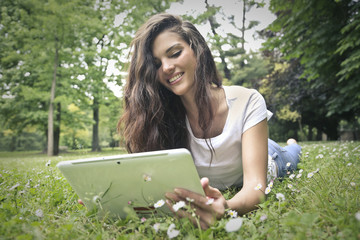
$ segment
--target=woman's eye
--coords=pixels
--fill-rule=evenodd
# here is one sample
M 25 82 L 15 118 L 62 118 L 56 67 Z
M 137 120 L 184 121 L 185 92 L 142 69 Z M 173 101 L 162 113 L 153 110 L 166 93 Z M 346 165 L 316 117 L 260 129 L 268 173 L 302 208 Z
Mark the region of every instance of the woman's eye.
M 179 55 L 183 52 L 180 50 L 176 52 L 172 55 L 170 56 L 173 58 L 177 58 L 175 57 L 181 56 Z

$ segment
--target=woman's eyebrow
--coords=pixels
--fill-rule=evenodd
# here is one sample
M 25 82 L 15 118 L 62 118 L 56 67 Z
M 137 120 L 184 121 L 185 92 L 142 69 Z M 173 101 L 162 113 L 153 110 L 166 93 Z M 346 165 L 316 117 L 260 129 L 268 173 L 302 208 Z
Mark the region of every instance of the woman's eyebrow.
M 166 50 L 166 53 L 168 53 L 173 49 L 182 45 L 179 43 L 177 43 L 173 45 Z

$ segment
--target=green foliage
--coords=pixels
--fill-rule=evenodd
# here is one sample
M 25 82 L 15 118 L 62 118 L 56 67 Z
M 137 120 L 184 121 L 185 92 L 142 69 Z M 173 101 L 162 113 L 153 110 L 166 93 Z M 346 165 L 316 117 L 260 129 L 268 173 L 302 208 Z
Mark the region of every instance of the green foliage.
M 285 106 L 278 111 L 277 110 L 277 115 L 279 119 L 286 120 L 293 122 L 295 122 L 301 118 L 300 114 L 299 113 L 295 111 L 291 111 L 289 105 L 285 105 Z
M 44 149 L 45 143 L 44 136 L 40 133 L 27 129 L 20 134 L 16 134 L 10 130 L 0 132 L 0 151 L 23 151 L 36 150 L 40 151 Z
M 225 84 L 243 85 L 247 87 L 252 87 L 257 88 L 259 80 L 267 75 L 269 71 L 269 66 L 266 60 L 262 59 L 259 54 L 253 53 L 246 53 L 244 45 L 245 43 L 245 32 L 252 29 L 258 25 L 259 21 L 249 21 L 247 13 L 254 7 L 259 8 L 264 6 L 264 1 L 244 0 L 238 5 L 240 11 L 242 8 L 241 22 L 236 20 L 234 15 L 226 15 L 221 6 L 211 4 L 206 1 L 206 9 L 207 10 L 195 17 L 185 15 L 184 18 L 198 25 L 210 24 L 210 31 L 206 37 L 211 48 L 216 61 L 218 70 L 223 77 Z M 221 19 L 228 24 L 231 24 L 232 29 L 226 28 L 226 32 L 219 20 Z
M 62 1 L 43 0 L 11 1 L 5 0 L 0 3 L 1 16 L 0 29 L 0 114 L 4 130 L 11 130 L 15 136 L 19 136 L 28 127 L 35 127 L 44 134 L 47 132 L 50 89 L 53 77 L 57 76 L 54 104 L 56 108 L 55 114 L 57 119 L 54 124 L 56 128 L 60 128 L 61 136 L 66 138 L 59 141 L 67 144 L 71 147 L 88 146 L 89 142 L 84 133 L 90 131 L 94 136 L 98 136 L 99 124 L 101 129 L 101 136 L 92 144 L 116 146 L 116 123 L 121 106 L 120 102 L 109 88 L 109 82 L 121 86 L 123 81 L 122 76 L 108 75 L 107 71 L 111 63 L 115 61 L 119 71 L 125 71 L 126 58 L 128 54 L 130 42 L 137 28 L 152 14 L 165 11 L 173 1 L 161 1 L 157 0 L 147 1 L 95 1 L 91 0 L 81 1 Z M 108 112 L 114 116 L 104 116 L 109 122 L 105 122 L 94 116 L 98 113 Z M 70 111 L 68 106 L 77 106 L 81 111 Z M 115 19 L 122 19 L 121 23 L 114 24 Z M 58 55 L 58 64 L 55 60 L 56 51 Z
M 269 122 L 281 120 L 279 128 L 276 128 L 275 134 L 279 135 L 279 132 L 285 135 L 280 140 L 282 141 L 286 141 L 286 136 L 290 137 L 297 137 L 296 133 L 299 129 L 303 136 L 303 130 L 301 129 L 301 125 L 307 125 L 311 129 L 315 127 L 318 133 L 317 140 L 321 140 L 321 133 L 326 133 L 329 139 L 334 140 L 338 139 L 338 125 L 341 119 L 346 118 L 352 118 L 351 114 L 348 116 L 341 114 L 335 114 L 331 116 L 327 116 L 328 110 L 325 106 L 328 101 L 327 95 L 328 91 L 324 93 L 324 88 L 317 88 L 313 86 L 313 83 L 302 77 L 303 68 L 298 61 L 295 59 L 291 61 L 283 63 L 276 63 L 273 72 L 263 79 L 260 85 L 259 91 L 263 94 L 266 100 L 268 107 L 274 114 L 273 119 Z M 281 113 L 284 109 L 301 114 L 297 118 L 299 122 L 299 126 L 294 126 L 289 118 L 288 123 L 284 124 L 285 119 Z M 284 133 L 284 130 L 295 133 L 295 135 L 291 136 Z M 312 140 L 312 135 L 307 138 Z M 280 130 L 281 124 L 284 129 Z M 286 128 L 290 126 L 293 128 Z
M 241 56 L 237 56 L 230 59 L 233 66 L 232 71 L 232 77 L 231 82 L 236 85 L 240 85 L 245 87 L 259 89 L 261 84 L 262 79 L 263 79 L 271 72 L 272 68 L 270 62 L 259 54 L 255 53 L 250 53 L 248 54 L 242 54 Z
M 317 143 L 302 143 L 302 156 L 298 171 L 282 180 L 278 179 L 274 181 L 274 185 L 264 201 L 260 204 L 259 209 L 242 217 L 243 221 L 242 227 L 236 232 L 226 232 L 225 226 L 230 219 L 226 217 L 218 221 L 209 230 L 202 230 L 191 224 L 188 219 L 177 219 L 170 216 L 166 217 L 151 217 L 144 219 L 132 215 L 125 219 L 97 218 L 94 212 L 89 212 L 81 205 L 77 204 L 77 196 L 55 166 L 61 160 L 111 155 L 123 153 L 123 151 L 104 150 L 101 154 L 82 150 L 74 151 L 52 158 L 33 152 L 2 152 L 0 159 L 0 223 L 0 234 L 3 239 L 149 239 L 162 239 L 167 238 L 167 231 L 170 224 L 174 223 L 176 229 L 180 231 L 178 239 L 298 239 L 356 239 L 360 233 L 360 221 L 358 216 L 360 207 L 360 196 L 359 192 L 360 180 L 359 164 L 360 148 L 359 142 L 319 142 Z M 235 189 L 230 189 L 223 193 L 228 199 L 236 193 Z M 283 194 L 285 199 L 279 201 L 278 193 Z M 153 229 L 156 223 L 159 230 Z
M 360 86 L 358 79 L 360 69 L 359 60 L 360 43 L 359 16 L 360 3 L 354 0 L 336 1 L 331 1 L 323 0 L 319 1 L 301 0 L 292 1 L 278 0 L 271 0 L 270 10 L 277 15 L 277 19 L 270 25 L 269 29 L 272 33 L 264 46 L 268 49 L 280 51 L 282 58 L 288 61 L 298 59 L 303 67 L 300 73 L 302 78 L 305 78 L 311 82 L 311 88 L 321 92 L 326 98 L 324 105 L 326 108 L 326 115 L 329 116 L 342 114 L 355 116 L 359 112 L 360 108 L 359 94 Z

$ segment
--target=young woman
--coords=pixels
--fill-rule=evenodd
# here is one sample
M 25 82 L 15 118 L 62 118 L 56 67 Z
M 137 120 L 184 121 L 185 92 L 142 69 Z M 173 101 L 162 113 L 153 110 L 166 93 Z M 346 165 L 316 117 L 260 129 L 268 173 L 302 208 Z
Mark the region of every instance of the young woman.
M 287 171 L 296 169 L 301 147 L 295 142 L 283 148 L 268 138 L 267 118 L 268 113 L 264 99 L 256 90 L 235 86 L 223 86 L 210 50 L 205 40 L 193 25 L 177 16 L 166 14 L 159 14 L 150 18 L 137 32 L 132 44 L 132 55 L 127 82 L 124 91 L 125 106 L 124 113 L 118 125 L 124 134 L 128 152 L 138 152 L 178 148 L 187 148 L 192 153 L 206 197 L 197 194 L 184 189 L 177 189 L 166 195 L 170 208 L 174 202 L 190 200 L 196 211 L 202 228 L 206 228 L 224 215 L 228 209 L 236 210 L 240 215 L 254 210 L 264 196 L 267 179 L 284 176 Z M 238 187 L 239 191 L 232 199 L 225 199 L 220 191 L 230 187 Z M 179 210 L 175 213 L 181 217 L 188 217 L 194 220 L 186 211 Z

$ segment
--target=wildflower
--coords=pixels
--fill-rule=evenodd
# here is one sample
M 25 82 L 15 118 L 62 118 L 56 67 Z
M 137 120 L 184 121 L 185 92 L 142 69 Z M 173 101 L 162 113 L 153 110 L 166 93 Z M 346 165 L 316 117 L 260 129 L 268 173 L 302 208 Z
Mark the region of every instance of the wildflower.
M 166 202 L 162 199 L 160 200 L 154 204 L 154 208 L 158 208 L 162 207 L 165 203 Z
M 271 187 L 269 185 L 265 190 L 265 194 L 269 194 L 271 191 Z
M 47 160 L 49 161 L 44 165 L 49 166 L 50 166 L 51 162 L 51 160 Z
M 309 178 L 313 177 L 314 173 L 313 172 L 309 172 L 311 173 L 308 173 L 307 177 Z
M 314 173 L 318 173 L 320 169 L 318 167 L 314 172 Z
M 229 210 L 228 213 L 228 215 L 232 218 L 237 218 L 238 214 L 237 212 L 233 210 Z
M 287 185 L 289 189 L 292 189 L 293 187 L 293 185 L 291 184 L 289 184 Z
M 287 175 L 290 175 L 291 172 L 289 171 L 287 171 Z
M 281 193 L 277 193 L 276 196 L 277 199 L 281 201 L 284 201 L 285 200 L 285 196 Z
M 9 191 L 11 191 L 15 189 L 21 185 L 18 183 L 16 184 L 9 189 Z
M 147 219 L 144 217 L 141 218 L 141 223 L 144 223 Z
M 351 166 L 353 164 L 351 162 L 347 164 L 347 166 Z
M 350 182 L 350 185 L 353 187 L 357 186 L 356 185 L 356 183 L 354 182 Z
M 188 198 L 190 197 L 186 197 L 186 200 L 189 202 L 194 202 L 194 199 Z
M 269 185 L 268 183 L 268 187 L 272 188 L 273 186 L 273 181 L 270 181 Z
M 132 201 L 128 201 L 128 205 L 131 205 L 132 203 Z
M 291 179 L 293 179 L 295 176 L 295 174 L 292 174 L 288 177 Z
M 300 168 L 299 173 L 302 173 L 303 171 L 303 169 L 301 169 Z
M 241 218 L 233 218 L 231 219 L 227 222 L 225 226 L 225 230 L 228 232 L 233 232 L 237 231 L 241 228 L 243 221 L 243 219 Z
M 261 221 L 265 221 L 267 219 L 267 215 L 262 215 L 260 218 Z
M 320 159 L 318 158 L 322 159 L 324 157 L 323 154 L 320 154 L 316 156 L 316 159 Z
M 153 225 L 153 228 L 157 234 L 158 230 L 159 232 L 160 227 L 160 223 L 156 223 Z
M 360 211 L 359 211 L 355 214 L 355 218 L 359 221 L 360 221 Z
M 37 209 L 35 212 L 35 215 L 40 218 L 41 218 L 45 215 L 43 215 L 43 211 L 41 209 Z
M 262 187 L 263 186 L 259 183 L 254 189 L 256 190 L 260 190 Z
M 172 208 L 174 208 L 172 209 L 176 212 L 181 208 L 185 206 L 185 202 L 184 201 L 180 201 L 176 203 L 175 203 Z
M 151 176 L 147 175 L 148 174 L 144 174 L 143 177 L 145 182 L 147 182 L 151 181 Z
M 206 205 L 211 205 L 214 201 L 214 199 L 212 198 L 208 198 L 208 201 L 207 199 Z
M 170 240 L 171 239 L 177 237 L 179 235 L 180 231 L 175 229 L 175 224 L 172 223 L 169 227 L 167 231 L 167 234 Z
M 296 178 L 299 178 L 303 175 L 300 173 L 296 175 Z
M 291 163 L 289 162 L 287 162 L 286 167 L 290 167 L 291 165 Z

